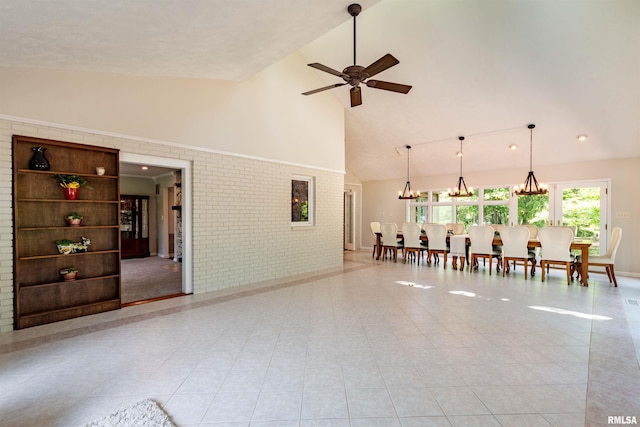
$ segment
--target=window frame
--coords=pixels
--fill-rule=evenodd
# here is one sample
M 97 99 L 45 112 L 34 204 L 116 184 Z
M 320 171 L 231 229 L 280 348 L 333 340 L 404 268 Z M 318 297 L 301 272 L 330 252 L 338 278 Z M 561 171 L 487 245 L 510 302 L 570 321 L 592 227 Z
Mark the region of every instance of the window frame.
M 420 201 L 407 200 L 407 208 L 406 215 L 407 221 L 415 220 L 417 215 L 417 207 L 425 207 L 427 222 L 433 222 L 433 207 L 438 206 L 444 207 L 450 206 L 452 210 L 452 217 L 454 222 L 461 222 L 457 220 L 458 210 L 458 206 L 478 206 L 478 224 L 484 224 L 484 207 L 494 205 L 505 205 L 510 206 L 512 197 L 512 186 L 489 185 L 491 186 L 481 187 L 477 189 L 477 196 L 472 200 L 465 198 L 453 198 L 442 201 L 434 201 L 433 193 L 439 193 L 446 192 L 446 189 L 431 189 L 418 192 L 422 196 Z M 510 197 L 506 200 L 484 200 L 484 189 L 498 188 L 508 188 Z
M 303 175 L 291 175 L 291 190 L 293 190 L 294 181 L 300 181 L 307 182 L 307 200 L 308 204 L 307 209 L 307 221 L 295 221 L 291 220 L 291 227 L 296 228 L 313 227 L 315 224 L 315 177 Z M 291 201 L 293 210 L 293 193 Z

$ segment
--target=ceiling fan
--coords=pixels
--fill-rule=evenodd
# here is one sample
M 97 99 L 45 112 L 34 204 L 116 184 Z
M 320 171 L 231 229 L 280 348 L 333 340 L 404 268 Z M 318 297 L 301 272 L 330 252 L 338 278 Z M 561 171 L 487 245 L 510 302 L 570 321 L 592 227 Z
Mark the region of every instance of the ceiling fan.
M 306 92 L 301 95 L 309 95 L 348 84 L 352 86 L 350 90 L 350 94 L 351 108 L 362 104 L 362 98 L 360 84 L 363 83 L 368 87 L 406 94 L 413 86 L 377 80 L 367 80 L 371 77 L 399 63 L 397 59 L 389 53 L 385 55 L 367 67 L 356 65 L 356 18 L 362 10 L 360 4 L 350 4 L 347 9 L 350 15 L 353 16 L 353 47 L 354 65 L 348 66 L 341 72 L 321 64 L 317 63 L 307 64 L 311 67 L 331 74 L 342 78 L 346 83 L 338 83 Z

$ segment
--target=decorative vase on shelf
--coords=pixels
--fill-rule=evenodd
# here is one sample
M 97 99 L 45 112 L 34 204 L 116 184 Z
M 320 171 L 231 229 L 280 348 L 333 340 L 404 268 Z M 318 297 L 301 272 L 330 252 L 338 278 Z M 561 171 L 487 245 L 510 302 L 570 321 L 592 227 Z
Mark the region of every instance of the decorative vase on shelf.
M 68 200 L 76 200 L 77 198 L 79 188 L 75 188 L 65 187 L 67 188 L 63 188 L 64 192 L 65 199 Z
M 74 267 L 67 267 L 69 268 L 62 269 L 58 272 L 64 281 L 72 281 L 76 279 L 77 278 L 78 270 Z
M 66 220 L 67 226 L 72 227 L 77 227 L 81 226 L 82 220 L 83 219 L 67 218 Z
M 34 152 L 29 162 L 29 169 L 33 170 L 37 170 L 46 171 L 50 170 L 50 164 L 45 154 L 46 148 L 42 147 L 31 147 Z
M 78 212 L 71 212 L 65 216 L 65 219 L 67 226 L 72 227 L 80 227 L 83 219 L 83 215 Z

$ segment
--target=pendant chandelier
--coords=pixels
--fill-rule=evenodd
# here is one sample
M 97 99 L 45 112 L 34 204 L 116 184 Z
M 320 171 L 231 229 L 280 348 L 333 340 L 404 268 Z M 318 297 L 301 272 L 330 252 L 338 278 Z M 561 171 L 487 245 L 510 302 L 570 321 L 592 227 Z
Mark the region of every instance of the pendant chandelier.
M 407 153 L 407 179 L 406 184 L 403 191 L 399 193 L 398 199 L 413 200 L 418 198 L 418 193 L 414 193 L 411 188 L 410 180 L 409 165 L 409 155 L 411 147 L 410 145 L 406 145 Z
M 474 195 L 472 187 L 468 189 L 464 180 L 462 172 L 462 163 L 463 159 L 462 143 L 465 138 L 461 135 L 458 139 L 460 140 L 460 154 L 459 152 L 460 160 L 460 175 L 456 186 L 452 192 L 450 188 L 448 191 L 449 197 L 469 197 Z
M 532 164 L 532 134 L 535 124 L 529 124 L 527 129 L 530 129 L 530 170 L 526 179 L 523 184 L 517 185 L 515 187 L 515 194 L 519 196 L 540 195 L 547 194 L 548 190 L 548 186 L 542 183 L 538 183 L 533 171 Z

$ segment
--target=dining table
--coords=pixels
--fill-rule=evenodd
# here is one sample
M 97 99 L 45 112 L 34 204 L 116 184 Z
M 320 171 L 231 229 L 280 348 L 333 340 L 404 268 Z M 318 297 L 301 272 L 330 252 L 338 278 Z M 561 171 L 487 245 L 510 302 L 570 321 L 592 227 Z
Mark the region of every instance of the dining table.
M 589 249 L 592 244 L 592 240 L 585 238 L 574 238 L 570 246 L 570 250 L 579 250 L 581 254 L 580 281 L 583 286 L 588 287 L 588 269 Z M 381 233 L 376 233 L 376 260 L 379 260 L 382 252 L 381 239 Z M 527 246 L 530 248 L 537 248 L 542 246 L 538 238 L 530 239 Z M 502 241 L 498 233 L 494 237 L 492 245 L 496 246 L 502 246 Z M 422 233 L 421 238 L 422 241 L 428 242 L 428 237 Z M 468 235 L 464 235 L 466 238 L 466 244 L 467 246 L 471 243 Z M 397 235 L 398 238 L 402 238 L 402 233 L 399 231 Z M 462 266 L 464 266 L 464 257 L 461 257 Z M 448 235 L 446 239 L 450 240 L 451 235 Z

